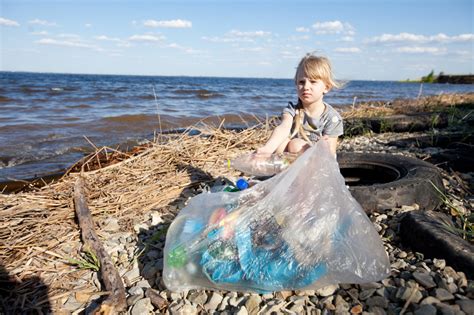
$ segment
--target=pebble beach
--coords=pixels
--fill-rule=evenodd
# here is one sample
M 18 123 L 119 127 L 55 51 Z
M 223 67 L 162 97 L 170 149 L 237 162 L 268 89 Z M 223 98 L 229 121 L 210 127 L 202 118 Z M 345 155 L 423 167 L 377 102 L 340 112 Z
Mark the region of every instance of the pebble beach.
M 214 130 L 211 139 L 190 140 L 186 138 L 175 139 L 181 147 L 177 157 L 212 176 L 190 180 L 173 179 L 174 187 L 163 185 L 155 200 L 155 191 L 148 196 L 143 195 L 146 181 L 157 181 L 140 168 L 140 159 L 147 155 L 151 149 L 120 166 L 105 168 L 88 176 L 89 197 L 99 236 L 122 278 L 126 290 L 127 314 L 373 314 L 415 314 L 419 315 L 442 314 L 474 314 L 474 280 L 467 277 L 465 273 L 452 267 L 441 257 L 428 258 L 402 243 L 399 233 L 400 221 L 404 214 L 419 209 L 418 205 L 405 205 L 380 213 L 372 213 L 369 217 L 383 241 L 391 266 L 390 276 L 382 281 L 363 284 L 338 284 L 314 290 L 299 290 L 260 294 L 206 290 L 191 290 L 178 293 L 167 290 L 162 281 L 163 251 L 167 227 L 179 210 L 186 206 L 189 198 L 201 193 L 207 193 L 223 183 L 223 178 L 233 181 L 241 174 L 226 171 L 223 165 L 209 162 L 217 152 L 207 150 L 208 161 L 200 162 L 199 155 L 190 149 L 184 153 L 188 142 L 225 140 L 224 149 L 233 154 L 256 147 L 269 131 L 268 125 L 262 128 L 235 136 L 235 132 Z M 51 233 L 38 228 L 35 243 L 30 250 L 2 247 L 2 263 L 15 283 L 13 291 L 2 302 L 6 314 L 22 313 L 22 309 L 63 314 L 85 314 L 99 304 L 104 289 L 97 272 L 69 263 L 65 257 L 80 257 L 81 244 L 70 201 L 71 191 L 64 181 L 34 192 L 0 196 L 4 218 L 1 223 L 4 228 L 11 222 L 12 229 L 23 229 L 18 215 L 14 218 L 11 210 L 26 209 L 25 204 L 30 204 L 29 212 L 50 209 L 50 213 L 41 215 L 58 226 L 56 242 L 42 243 L 41 236 L 51 239 Z M 339 145 L 339 152 L 372 152 L 396 154 L 425 159 L 443 148 L 434 147 L 423 148 L 413 147 L 401 148 L 390 145 L 393 141 L 410 137 L 430 136 L 450 132 L 443 130 L 431 130 L 423 132 L 367 134 L 344 138 Z M 474 180 L 473 174 L 440 169 L 449 199 L 465 217 L 470 215 L 474 204 L 473 191 L 466 191 L 466 187 L 471 187 Z M 121 172 L 128 174 L 128 185 L 138 177 L 145 185 L 140 187 L 142 196 L 132 200 L 126 199 L 131 188 L 116 182 Z M 3 232 L 2 237 L 9 244 L 28 244 L 33 237 L 26 237 L 12 241 L 15 234 Z M 36 275 L 43 285 L 33 285 L 30 293 L 21 282 Z M 461 220 L 443 205 L 436 210 L 451 215 L 454 221 Z M 117 195 L 109 191 L 110 178 L 115 178 Z M 142 175 L 132 174 L 132 168 Z M 11 262 L 14 256 L 20 263 Z

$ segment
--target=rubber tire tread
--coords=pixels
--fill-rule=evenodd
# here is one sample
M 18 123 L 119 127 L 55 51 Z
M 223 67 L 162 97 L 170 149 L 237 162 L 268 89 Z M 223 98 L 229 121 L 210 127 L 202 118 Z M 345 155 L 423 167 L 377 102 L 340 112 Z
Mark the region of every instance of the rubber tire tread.
M 392 182 L 369 185 L 352 186 L 348 187 L 352 195 L 361 205 L 366 213 L 378 212 L 382 213 L 389 209 L 406 205 L 412 205 L 416 203 L 422 210 L 435 210 L 441 203 L 440 195 L 437 189 L 444 193 L 444 188 L 441 175 L 438 169 L 433 165 L 427 162 L 414 158 L 397 155 L 382 153 L 361 153 L 342 152 L 338 153 L 339 168 L 350 167 L 369 167 L 373 166 L 394 169 L 400 173 L 400 177 Z

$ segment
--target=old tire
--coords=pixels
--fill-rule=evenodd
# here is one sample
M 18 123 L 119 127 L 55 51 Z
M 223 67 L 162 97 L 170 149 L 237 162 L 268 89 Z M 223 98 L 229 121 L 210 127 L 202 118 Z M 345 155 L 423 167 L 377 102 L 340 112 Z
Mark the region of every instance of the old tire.
M 418 204 L 421 210 L 432 210 L 438 207 L 441 202 L 437 189 L 444 191 L 441 175 L 436 167 L 429 163 L 413 158 L 398 155 L 375 153 L 358 153 L 340 152 L 338 158 L 340 169 L 353 196 L 361 205 L 367 213 L 377 212 L 382 213 L 386 210 L 404 205 Z
M 469 278 L 474 277 L 474 246 L 453 232 L 454 227 L 449 217 L 441 213 L 430 211 L 413 211 L 405 214 L 400 223 L 400 233 L 403 243 L 407 246 L 431 258 L 444 258 L 449 264 L 457 269 L 464 271 Z

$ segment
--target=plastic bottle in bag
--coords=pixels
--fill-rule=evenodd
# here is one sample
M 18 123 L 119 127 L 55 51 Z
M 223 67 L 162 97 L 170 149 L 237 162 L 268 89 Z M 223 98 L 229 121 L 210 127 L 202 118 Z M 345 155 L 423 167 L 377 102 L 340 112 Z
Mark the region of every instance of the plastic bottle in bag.
M 253 153 L 243 155 L 239 156 L 233 159 L 228 159 L 228 167 L 231 167 L 250 175 L 259 176 L 271 176 L 279 173 L 284 170 L 297 158 L 297 154 L 286 153 L 272 154 L 268 156 L 259 156 Z

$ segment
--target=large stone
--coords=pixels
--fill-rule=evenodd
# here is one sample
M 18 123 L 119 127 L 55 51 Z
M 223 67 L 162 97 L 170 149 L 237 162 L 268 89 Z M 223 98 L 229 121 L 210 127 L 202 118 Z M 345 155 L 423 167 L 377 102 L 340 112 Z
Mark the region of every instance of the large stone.
M 222 301 L 223 300 L 223 296 L 216 292 L 213 292 L 209 298 L 209 299 L 205 305 L 204 303 L 204 307 L 208 312 L 212 312 L 211 313 L 217 309 L 219 305 Z
M 154 309 L 149 298 L 143 298 L 145 299 L 138 300 L 134 305 L 131 310 L 130 314 L 133 315 L 140 315 L 153 314 Z
M 262 300 L 260 296 L 255 294 L 252 294 L 247 300 L 245 304 L 246 309 L 250 315 L 255 315 L 259 312 L 260 308 L 260 304 Z
M 430 274 L 423 272 L 415 272 L 412 274 L 416 281 L 425 288 L 428 289 L 430 289 L 436 287 L 436 283 L 434 282 L 433 278 Z
M 454 298 L 454 297 L 450 292 L 445 289 L 441 288 L 436 288 L 434 291 L 434 296 L 439 300 L 443 302 L 443 301 L 447 301 L 455 299 Z
M 462 311 L 463 311 L 467 314 L 474 314 L 474 300 L 470 299 L 465 299 L 467 300 L 457 300 L 455 303 L 460 306 Z
M 425 305 L 421 305 L 416 311 L 415 309 L 414 315 L 436 315 L 437 313 L 437 309 L 433 305 L 427 304 L 423 304 Z
M 338 285 L 330 285 L 317 290 L 316 293 L 318 295 L 322 297 L 325 297 L 333 295 L 339 287 Z

